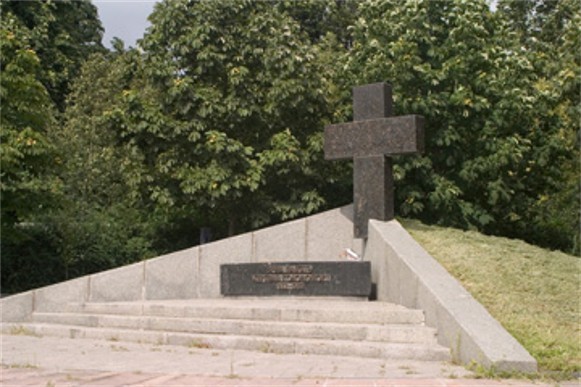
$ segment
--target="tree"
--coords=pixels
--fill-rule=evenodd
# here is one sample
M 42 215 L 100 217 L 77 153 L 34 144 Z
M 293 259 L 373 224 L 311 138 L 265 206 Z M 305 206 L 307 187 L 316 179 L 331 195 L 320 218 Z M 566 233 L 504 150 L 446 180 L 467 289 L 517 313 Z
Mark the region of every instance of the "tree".
M 308 36 L 311 42 L 315 44 L 320 42 L 328 34 L 332 34 L 341 44 L 345 48 L 350 48 L 352 41 L 351 32 L 349 26 L 355 22 L 357 15 L 357 11 L 358 1 L 352 0 L 300 0 L 290 1 L 286 0 L 277 2 L 276 5 L 281 11 L 286 13 L 294 19 Z
M 564 155 L 562 162 L 554 165 L 554 159 L 549 162 L 558 170 L 553 173 L 555 189 L 539 196 L 531 211 L 534 215 L 535 235 L 541 236 L 544 244 L 551 244 L 577 254 L 581 254 L 580 239 L 580 200 L 581 196 L 579 180 L 580 172 L 579 118 L 581 114 L 581 97 L 579 93 L 580 87 L 581 66 L 578 48 L 581 44 L 581 35 L 578 28 L 581 23 L 581 4 L 576 1 L 537 0 L 526 2 L 515 2 L 503 1 L 499 3 L 499 11 L 512 32 L 516 34 L 524 46 L 537 75 L 535 85 L 545 106 L 536 120 L 542 128 L 540 132 L 543 136 L 548 132 L 558 133 L 560 141 L 547 143 L 560 147 Z
M 360 17 L 354 28 L 354 45 L 347 59 L 347 76 L 354 85 L 388 79 L 394 86 L 396 114 L 417 113 L 426 116 L 427 151 L 425 156 L 398 162 L 395 171 L 399 214 L 407 216 L 418 216 L 427 221 L 458 227 L 470 227 L 494 233 L 542 242 L 531 211 L 538 199 L 559 189 L 562 176 L 558 166 L 567 160 L 566 144 L 555 125 L 542 91 L 536 85 L 537 74 L 527 52 L 499 14 L 493 14 L 485 2 L 372 1 L 360 4 Z
M 2 55 L 0 84 L 1 144 L 0 160 L 2 165 L 1 173 L 2 271 L 2 292 L 18 291 L 67 278 L 67 273 L 62 268 L 58 239 L 50 222 L 46 221 L 48 215 L 60 210 L 65 202 L 63 194 L 63 183 L 57 171 L 63 164 L 63 151 L 56 146 L 54 132 L 60 125 L 59 109 L 63 110 L 70 83 L 88 54 L 102 49 L 100 42 L 102 29 L 94 6 L 88 2 L 66 1 L 57 2 L 47 1 L 27 2 L 5 1 L 0 3 L 1 22 L 0 29 L 0 42 Z
M 144 54 L 141 82 L 124 92 L 125 105 L 109 115 L 111 124 L 120 130 L 122 141 L 142 158 L 145 172 L 137 183 L 152 207 L 172 213 L 174 219 L 189 217 L 197 227 L 208 225 L 215 227 L 219 234 L 230 232 L 314 212 L 326 203 L 319 190 L 332 176 L 324 176 L 325 168 L 319 168 L 322 158 L 322 127 L 330 114 L 327 109 L 314 50 L 293 19 L 264 2 L 203 2 L 169 1 L 158 4 L 151 18 L 152 26 L 141 43 Z
M 40 62 L 36 53 L 31 47 L 27 31 L 10 15 L 4 15 L 0 31 L 0 47 L 2 54 L 0 85 L 1 126 L 0 137 L 2 145 L 1 152 L 1 205 L 3 240 L 18 238 L 18 225 L 28 219 L 32 214 L 51 204 L 51 194 L 58 190 L 58 182 L 50 179 L 48 172 L 55 161 L 55 151 L 48 138 L 48 133 L 54 122 L 53 107 L 47 91 L 40 81 Z
M 31 49 L 29 31 L 9 14 L 3 16 L 0 27 L 0 50 L 2 54 L 0 85 L 0 141 L 2 145 L 0 149 L 0 161 L 1 165 L 0 178 L 0 207 L 2 234 L 1 242 L 2 252 L 2 290 L 17 280 L 16 273 L 29 264 L 21 256 L 19 247 L 30 247 L 37 241 L 38 227 L 31 221 L 35 214 L 55 205 L 60 189 L 60 184 L 50 172 L 56 161 L 56 153 L 47 135 L 54 124 L 54 112 L 52 102 L 46 89 L 40 80 L 41 75 L 40 61 L 35 51 Z
M 126 147 L 119 145 L 117 135 L 103 122 L 107 113 L 121 105 L 122 91 L 131 85 L 135 66 L 139 61 L 139 54 L 134 51 L 107 54 L 95 54 L 86 61 L 72 87 L 64 117 L 64 124 L 53 132 L 53 140 L 58 148 L 68 150 L 62 156 L 63 162 L 57 173 L 63 183 L 63 204 L 58 210 L 48 214 L 42 220 L 50 227 L 59 247 L 58 253 L 66 272 L 67 277 L 80 275 L 129 263 L 154 255 L 152 246 L 155 227 L 153 221 L 137 199 L 138 195 L 132 191 L 130 183 L 138 161 L 134 159 Z
M 91 2 L 72 0 L 44 1 L 4 1 L 0 3 L 0 12 L 3 16 L 16 19 L 22 27 L 28 30 L 28 37 L 30 46 L 36 53 L 40 61 L 41 72 L 40 78 L 60 112 L 63 111 L 70 84 L 77 74 L 80 67 L 91 53 L 105 51 L 101 43 L 103 31 L 96 8 Z

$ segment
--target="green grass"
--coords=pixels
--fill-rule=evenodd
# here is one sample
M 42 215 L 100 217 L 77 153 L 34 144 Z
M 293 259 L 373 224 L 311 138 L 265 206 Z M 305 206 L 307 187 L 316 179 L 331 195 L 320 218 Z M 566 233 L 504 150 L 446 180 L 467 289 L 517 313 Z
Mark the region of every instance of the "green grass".
M 188 342 L 187 347 L 190 348 L 208 349 L 212 347 L 207 343 L 201 340 L 197 339 L 193 339 Z
M 469 290 L 474 297 L 537 359 L 541 373 L 562 373 L 571 375 L 581 371 L 580 287 L 581 259 L 561 252 L 542 249 L 519 240 L 488 236 L 475 232 L 425 225 L 418 221 L 401 220 L 402 225 L 423 247 Z
M 8 368 L 28 369 L 35 369 L 39 368 L 38 366 L 33 364 L 27 363 L 20 363 L 6 364 L 2 363 L 1 366 Z
M 25 327 L 18 325 L 20 326 L 14 326 L 10 328 L 9 333 L 11 335 L 20 335 L 24 336 L 41 337 L 41 335 L 37 334 L 32 330 Z

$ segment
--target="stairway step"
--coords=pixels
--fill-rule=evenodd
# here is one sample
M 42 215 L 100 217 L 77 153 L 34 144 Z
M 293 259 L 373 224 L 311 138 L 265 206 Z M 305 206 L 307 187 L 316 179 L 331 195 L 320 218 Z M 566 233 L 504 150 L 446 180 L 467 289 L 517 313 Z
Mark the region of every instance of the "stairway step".
M 420 325 L 380 324 L 357 324 L 336 322 L 310 323 L 302 322 L 242 320 L 228 319 L 182 318 L 151 316 L 142 316 L 69 313 L 34 313 L 33 322 L 67 325 L 76 325 L 88 327 L 121 328 L 207 334 L 232 334 L 252 336 L 285 337 L 337 340 L 369 341 L 403 343 L 414 343 L 437 344 L 435 329 Z
M 346 340 L 329 340 L 290 338 L 229 335 L 218 335 L 166 332 L 129 329 L 117 329 L 48 324 L 23 323 L 19 324 L 9 323 L 3 323 L 1 331 L 9 333 L 16 330 L 42 336 L 44 335 L 62 337 L 96 339 L 114 341 L 142 342 L 146 343 L 188 346 L 194 348 L 234 349 L 259 351 L 273 353 L 289 353 L 327 355 L 390 359 L 410 359 L 426 361 L 451 361 L 449 349 L 433 344 L 429 345 L 419 344 L 366 342 Z
M 369 323 L 392 324 L 416 324 L 425 322 L 423 312 L 418 310 L 412 310 L 393 304 L 383 302 L 343 301 L 324 301 L 273 299 L 215 299 L 213 300 L 181 300 L 116 303 L 90 303 L 71 305 L 68 310 L 93 314 L 142 315 L 169 317 L 205 318 L 215 319 L 254 320 L 320 322 Z

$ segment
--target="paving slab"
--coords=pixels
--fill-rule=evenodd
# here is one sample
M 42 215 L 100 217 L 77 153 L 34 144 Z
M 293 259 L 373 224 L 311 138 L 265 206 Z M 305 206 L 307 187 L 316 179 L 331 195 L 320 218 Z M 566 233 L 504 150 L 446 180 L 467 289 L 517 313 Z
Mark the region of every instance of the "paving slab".
M 389 361 L 381 359 L 363 359 L 351 357 L 276 354 L 244 351 L 222 350 L 121 342 L 5 334 L 1 336 L 1 352 L 0 385 L 5 386 L 175 386 L 419 386 L 545 386 L 527 381 L 502 381 L 469 379 L 472 374 L 464 368 L 443 362 Z M 571 382 L 568 386 L 578 385 Z

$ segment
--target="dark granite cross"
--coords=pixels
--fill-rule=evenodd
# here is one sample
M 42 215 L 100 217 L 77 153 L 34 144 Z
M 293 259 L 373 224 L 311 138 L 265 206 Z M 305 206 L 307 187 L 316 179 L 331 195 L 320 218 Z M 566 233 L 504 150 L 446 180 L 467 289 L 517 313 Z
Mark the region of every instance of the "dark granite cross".
M 391 155 L 423 153 L 424 141 L 423 117 L 418 115 L 392 117 L 392 99 L 391 86 L 385 83 L 376 83 L 353 88 L 353 107 L 354 121 L 349 123 L 330 125 L 325 128 L 324 141 L 325 159 L 332 160 L 353 158 L 354 190 L 354 237 L 359 238 L 366 238 L 368 234 L 368 220 L 373 219 L 386 221 L 394 218 L 394 187 Z

